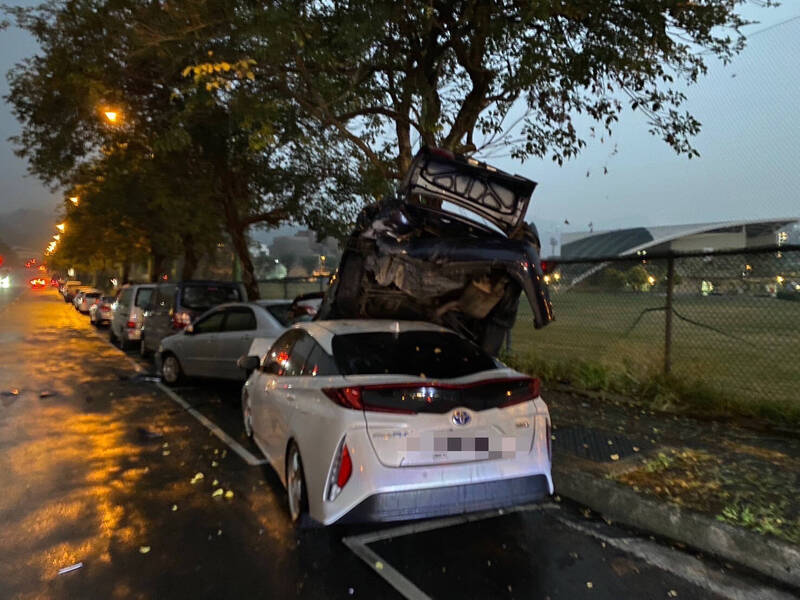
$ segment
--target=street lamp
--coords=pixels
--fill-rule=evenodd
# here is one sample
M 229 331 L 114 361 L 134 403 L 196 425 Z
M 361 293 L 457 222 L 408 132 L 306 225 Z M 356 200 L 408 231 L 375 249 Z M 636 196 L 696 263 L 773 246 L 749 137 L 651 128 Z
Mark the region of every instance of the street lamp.
M 62 234 L 65 230 L 65 223 L 61 223 L 56 225 L 56 227 Z
M 73 196 L 68 199 L 72 202 L 73 205 L 77 206 L 79 202 L 79 197 L 77 196 Z
M 60 241 L 60 234 L 55 234 L 53 237 L 54 240 L 56 241 Z
M 103 113 L 106 118 L 110 123 L 115 124 L 121 118 L 121 114 L 116 111 L 108 110 Z

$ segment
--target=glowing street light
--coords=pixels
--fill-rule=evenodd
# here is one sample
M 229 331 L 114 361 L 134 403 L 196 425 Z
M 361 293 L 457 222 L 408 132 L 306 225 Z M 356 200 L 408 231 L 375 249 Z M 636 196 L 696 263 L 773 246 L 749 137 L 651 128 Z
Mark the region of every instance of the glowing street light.
M 60 241 L 60 234 L 55 234 L 53 237 L 54 240 L 56 241 Z
M 72 202 L 73 205 L 77 206 L 79 202 L 79 197 L 77 196 L 73 196 L 68 199 Z
M 654 285 L 656 281 L 655 277 L 651 276 L 648 276 L 647 280 L 650 285 L 652 286 Z
M 118 112 L 110 110 L 108 111 L 104 111 L 104 115 L 109 122 L 113 124 L 116 124 L 118 120 L 121 116 Z
M 57 224 L 56 227 L 59 231 L 59 232 L 63 233 L 65 230 L 65 223 L 59 223 L 61 224 Z

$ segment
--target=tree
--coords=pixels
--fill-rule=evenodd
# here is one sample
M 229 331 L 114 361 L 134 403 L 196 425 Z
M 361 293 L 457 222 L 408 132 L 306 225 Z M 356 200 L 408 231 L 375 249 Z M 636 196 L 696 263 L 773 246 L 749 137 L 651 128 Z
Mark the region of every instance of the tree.
M 698 155 L 691 141 L 701 124 L 682 109 L 685 85 L 695 83 L 706 71 L 707 56 L 727 61 L 745 46 L 740 29 L 746 23 L 735 10 L 749 0 L 704 0 L 696 3 L 673 0 L 607 0 L 512 3 L 412 0 L 401 3 L 385 0 L 347 3 L 276 2 L 257 60 L 256 76 L 280 83 L 280 92 L 293 99 L 323 126 L 337 133 L 361 153 L 371 173 L 386 177 L 400 177 L 409 165 L 415 140 L 463 153 L 488 156 L 501 150 L 519 159 L 549 157 L 560 164 L 575 155 L 596 132 L 593 126 L 579 132 L 577 114 L 590 118 L 604 131 L 610 132 L 626 105 L 645 114 L 651 130 L 681 154 Z M 243 36 L 259 37 L 248 24 L 253 16 L 247 13 L 242 24 Z M 755 4 L 770 6 L 771 0 L 754 0 Z
M 350 151 L 317 127 L 304 121 L 292 103 L 261 96 L 254 88 L 246 48 L 229 43 L 239 6 L 220 0 L 205 2 L 147 3 L 135 0 L 77 1 L 67 5 L 49 4 L 30 9 L 10 9 L 19 26 L 34 34 L 42 49 L 42 55 L 17 65 L 9 74 L 10 92 L 7 97 L 23 127 L 15 140 L 20 155 L 28 159 L 30 171 L 54 186 L 71 184 L 80 166 L 111 146 L 135 148 L 157 164 L 183 171 L 180 182 L 202 181 L 215 210 L 203 211 L 207 205 L 198 202 L 190 209 L 209 218 L 220 217 L 243 266 L 243 279 L 251 297 L 259 297 L 247 237 L 248 228 L 259 223 L 274 227 L 287 221 L 313 225 L 319 230 L 337 229 L 336 219 L 351 223 L 360 185 Z M 124 116 L 113 127 L 102 119 L 109 106 Z M 195 203 L 181 188 L 183 199 Z
M 635 265 L 628 270 L 625 274 L 627 284 L 637 291 L 643 291 L 645 286 L 648 284 L 648 280 L 649 274 L 643 265 Z

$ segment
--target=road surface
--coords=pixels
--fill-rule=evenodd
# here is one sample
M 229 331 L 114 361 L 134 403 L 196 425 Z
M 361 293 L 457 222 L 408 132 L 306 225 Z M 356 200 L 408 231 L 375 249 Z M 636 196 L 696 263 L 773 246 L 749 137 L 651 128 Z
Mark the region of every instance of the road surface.
M 0 305 L 0 598 L 425 598 L 654 598 L 705 599 L 754 591 L 776 597 L 767 585 L 726 567 L 583 514 L 581 508 L 554 500 L 517 511 L 477 515 L 472 518 L 398 525 L 337 526 L 297 531 L 290 526 L 281 483 L 246 439 L 240 427 L 237 385 L 214 382 L 197 383 L 169 392 L 146 376 L 151 366 L 131 353 L 126 355 L 108 343 L 106 330 L 96 330 L 53 290 L 24 290 L 17 301 Z M 232 498 L 212 497 L 217 489 L 234 492 Z

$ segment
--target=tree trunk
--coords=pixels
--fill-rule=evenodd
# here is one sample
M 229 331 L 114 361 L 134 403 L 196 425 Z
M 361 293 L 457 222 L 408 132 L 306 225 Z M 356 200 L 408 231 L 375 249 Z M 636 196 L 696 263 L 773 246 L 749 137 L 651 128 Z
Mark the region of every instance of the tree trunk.
M 250 253 L 246 233 L 247 226 L 242 224 L 236 204 L 236 199 L 228 196 L 224 196 L 223 201 L 227 229 L 230 236 L 236 254 L 239 258 L 242 270 L 242 280 L 249 300 L 255 300 L 260 298 L 258 286 L 256 281 L 254 265 Z
M 152 270 L 150 274 L 150 283 L 159 283 L 161 274 L 164 270 L 164 268 L 166 261 L 166 256 L 159 254 L 154 253 L 152 256 Z
M 184 258 L 181 275 L 181 280 L 186 281 L 192 279 L 197 268 L 199 261 L 198 257 L 196 253 L 193 238 L 191 234 L 184 235 L 182 240 L 184 245 Z
M 130 282 L 130 275 L 131 267 L 130 262 L 124 261 L 122 265 L 122 275 L 120 285 Z

